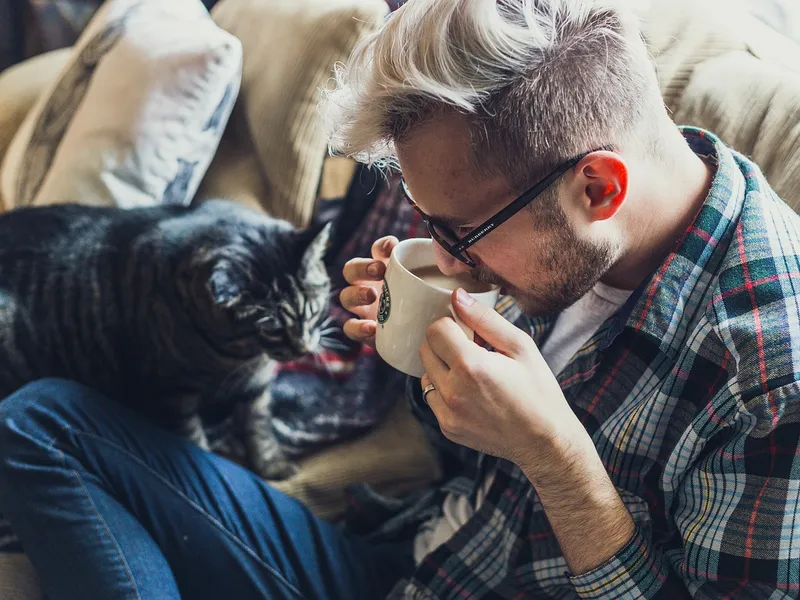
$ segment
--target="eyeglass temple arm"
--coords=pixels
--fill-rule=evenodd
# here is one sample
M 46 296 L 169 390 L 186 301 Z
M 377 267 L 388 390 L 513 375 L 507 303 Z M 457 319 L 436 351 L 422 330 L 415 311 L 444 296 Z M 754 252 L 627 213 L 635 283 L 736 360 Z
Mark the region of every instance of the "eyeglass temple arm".
M 560 177 L 587 156 L 595 152 L 604 151 L 610 151 L 614 150 L 614 145 L 607 145 L 597 149 L 578 155 L 551 173 L 527 192 L 506 207 L 494 216 L 475 228 L 473 233 L 467 236 L 452 247 L 452 253 L 461 253 L 480 239 L 503 223 L 529 203 L 549 187 Z
M 462 252 L 517 213 L 556 181 L 560 177 L 589 153 L 573 159 L 549 175 L 520 197 L 491 218 L 475 228 L 475 233 L 469 235 L 452 247 L 454 252 Z

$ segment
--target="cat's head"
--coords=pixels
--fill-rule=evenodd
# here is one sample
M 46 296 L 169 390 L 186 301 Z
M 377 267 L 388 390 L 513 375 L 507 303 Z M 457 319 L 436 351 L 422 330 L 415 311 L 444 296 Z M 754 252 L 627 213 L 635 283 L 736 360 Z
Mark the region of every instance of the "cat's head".
M 262 349 L 274 359 L 284 361 L 293 359 L 317 350 L 328 313 L 330 292 L 330 282 L 323 260 L 330 232 L 330 224 L 299 231 L 286 227 L 276 228 L 266 234 L 243 235 L 216 255 L 208 273 L 207 288 L 213 305 L 225 315 L 233 327 L 233 332 L 250 337 L 255 336 Z

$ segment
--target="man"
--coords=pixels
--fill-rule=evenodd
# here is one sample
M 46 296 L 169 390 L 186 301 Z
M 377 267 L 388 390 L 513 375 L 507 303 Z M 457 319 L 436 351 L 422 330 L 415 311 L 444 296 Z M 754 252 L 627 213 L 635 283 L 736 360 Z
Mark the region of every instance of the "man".
M 756 167 L 705 131 L 676 128 L 667 117 L 648 57 L 630 13 L 607 0 L 411 0 L 358 48 L 325 103 L 333 147 L 368 160 L 400 164 L 410 199 L 429 221 L 440 269 L 450 275 L 470 268 L 478 278 L 501 284 L 529 316 L 515 325 L 456 291 L 455 311 L 493 350 L 469 342 L 450 318 L 434 323 L 420 352 L 427 372 L 416 391 L 415 407 L 453 443 L 480 452 L 464 463 L 461 476 L 411 501 L 367 539 L 344 534 L 241 468 L 157 430 L 115 404 L 77 385 L 57 380 L 35 383 L 0 403 L 0 511 L 10 519 L 51 598 L 383 598 L 727 598 L 792 596 L 800 586 L 800 542 L 795 517 L 800 489 L 798 396 L 800 299 L 799 220 L 772 192 Z M 348 262 L 342 302 L 358 316 L 345 325 L 350 337 L 372 343 L 377 292 L 394 239 L 376 241 L 372 258 Z
M 772 192 L 756 167 L 704 131 L 675 128 L 664 107 L 653 69 L 630 13 L 606 1 L 411 1 L 357 49 L 328 99 L 334 149 L 372 161 L 399 164 L 409 198 L 428 222 L 440 271 L 452 275 L 471 269 L 476 278 L 501 285 L 535 321 L 533 339 L 461 291 L 452 297 L 458 316 L 495 349 L 493 353 L 469 341 L 451 318 L 434 323 L 420 352 L 426 373 L 421 382 L 426 401 L 447 439 L 501 459 L 483 465 L 471 494 L 452 492 L 414 540 L 417 571 L 405 590 L 410 597 L 589 597 L 596 598 L 761 597 L 797 594 L 800 576 L 800 541 L 794 519 L 798 501 L 798 402 L 800 289 L 798 219 Z M 344 272 L 351 285 L 341 293 L 342 303 L 357 315 L 344 329 L 351 338 L 372 343 L 378 284 L 395 239 L 377 241 L 372 258 L 350 261 Z M 510 205 L 513 214 L 494 230 L 489 224 Z

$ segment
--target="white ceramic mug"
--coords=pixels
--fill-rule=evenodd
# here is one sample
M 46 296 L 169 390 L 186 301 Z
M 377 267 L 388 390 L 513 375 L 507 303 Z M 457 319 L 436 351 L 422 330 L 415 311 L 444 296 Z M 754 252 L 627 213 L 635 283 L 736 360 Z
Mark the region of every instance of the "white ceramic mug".
M 455 317 L 451 303 L 452 290 L 463 286 L 475 300 L 493 308 L 499 295 L 499 288 L 469 280 L 463 285 L 453 278 L 447 278 L 436 270 L 437 278 L 442 282 L 447 279 L 447 284 L 440 287 L 422 279 L 411 272 L 427 267 L 436 267 L 432 239 L 409 239 L 401 242 L 394 248 L 388 263 L 379 304 L 376 338 L 376 347 L 379 354 L 388 364 L 406 374 L 420 378 L 425 372 L 419 356 L 419 349 L 425 341 L 426 333 L 429 326 L 439 319 L 449 316 L 453 317 L 471 340 L 475 334 Z

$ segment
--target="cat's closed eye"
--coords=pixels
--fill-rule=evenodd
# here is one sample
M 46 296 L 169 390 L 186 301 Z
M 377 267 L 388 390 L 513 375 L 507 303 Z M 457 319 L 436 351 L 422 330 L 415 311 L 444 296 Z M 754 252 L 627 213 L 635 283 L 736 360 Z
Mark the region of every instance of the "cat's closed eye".
M 268 315 L 263 317 L 258 320 L 258 325 L 261 330 L 268 333 L 275 333 L 283 330 L 284 326 L 282 322 L 274 315 Z

